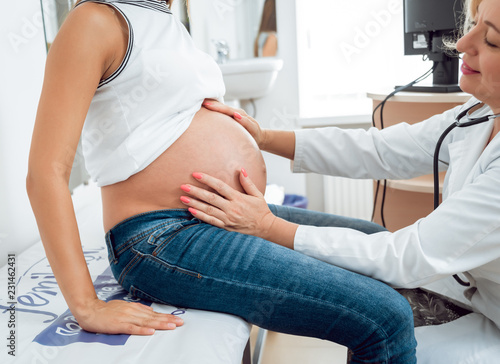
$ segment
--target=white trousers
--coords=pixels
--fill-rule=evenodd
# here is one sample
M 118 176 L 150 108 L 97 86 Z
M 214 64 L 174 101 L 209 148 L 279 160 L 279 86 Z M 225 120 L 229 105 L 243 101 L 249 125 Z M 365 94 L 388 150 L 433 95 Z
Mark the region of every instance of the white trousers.
M 500 331 L 493 322 L 481 314 L 476 313 L 472 313 L 457 320 L 444 324 L 436 326 L 429 326 L 419 327 L 415 329 L 417 344 L 417 364 L 500 364 Z

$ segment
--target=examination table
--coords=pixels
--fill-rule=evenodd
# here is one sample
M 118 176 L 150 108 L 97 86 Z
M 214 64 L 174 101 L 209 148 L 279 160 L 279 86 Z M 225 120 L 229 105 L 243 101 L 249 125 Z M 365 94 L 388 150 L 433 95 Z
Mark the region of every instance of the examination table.
M 156 311 L 174 314 L 184 318 L 184 325 L 172 331 L 158 331 L 152 336 L 104 335 L 86 332 L 81 329 L 71 314 L 57 285 L 45 255 L 41 240 L 23 252 L 11 255 L 6 265 L 0 268 L 0 311 L 2 339 L 0 354 L 0 364 L 22 364 L 114 363 L 223 364 L 250 363 L 249 338 L 251 325 L 239 318 L 231 315 L 141 302 L 152 306 Z M 104 300 L 119 299 L 139 302 L 119 286 L 110 272 L 102 227 L 102 219 L 99 189 L 91 185 L 78 187 L 74 192 L 73 197 L 84 253 L 98 296 Z M 15 294 L 11 292 L 9 282 L 15 282 Z

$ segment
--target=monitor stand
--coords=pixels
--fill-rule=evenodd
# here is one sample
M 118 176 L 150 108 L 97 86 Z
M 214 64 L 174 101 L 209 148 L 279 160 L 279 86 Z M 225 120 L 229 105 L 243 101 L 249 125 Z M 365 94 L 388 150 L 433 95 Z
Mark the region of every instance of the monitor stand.
M 411 86 L 401 91 L 408 92 L 414 92 L 437 93 L 446 93 L 463 92 L 458 84 L 447 85 L 441 84 L 438 84 L 434 85 L 420 85 L 422 86 L 417 85 Z M 402 86 L 396 86 L 395 89 L 396 89 Z
M 433 61 L 434 66 L 432 75 L 433 77 L 432 84 L 420 85 L 416 84 L 405 89 L 402 91 L 413 92 L 438 93 L 447 93 L 462 92 L 458 84 L 459 80 L 458 73 L 459 75 L 459 62 L 458 58 L 451 58 L 442 54 L 434 55 L 434 57 L 444 57 L 444 60 Z

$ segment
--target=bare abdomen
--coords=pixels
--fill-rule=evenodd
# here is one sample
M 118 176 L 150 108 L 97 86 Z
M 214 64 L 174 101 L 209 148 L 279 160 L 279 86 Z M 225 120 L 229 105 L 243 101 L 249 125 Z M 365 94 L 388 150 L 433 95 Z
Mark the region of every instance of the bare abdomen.
M 106 231 L 121 221 L 139 213 L 163 209 L 178 208 L 187 208 L 178 200 L 183 193 L 179 186 L 187 183 L 201 186 L 192 176 L 192 172 L 200 172 L 209 174 L 222 180 L 237 190 L 242 191 L 238 176 L 241 168 L 245 168 L 251 178 L 263 194 L 266 183 L 266 170 L 264 161 L 261 153 L 251 136 L 235 121 L 231 118 L 222 114 L 201 109 L 195 116 L 190 126 L 182 136 L 147 168 L 124 181 L 102 188 L 102 193 L 104 217 L 104 227 Z

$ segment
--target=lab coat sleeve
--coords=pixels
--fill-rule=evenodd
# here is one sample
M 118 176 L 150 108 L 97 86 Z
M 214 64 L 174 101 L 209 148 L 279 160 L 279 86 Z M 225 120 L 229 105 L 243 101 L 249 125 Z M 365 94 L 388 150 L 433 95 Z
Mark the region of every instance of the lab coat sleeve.
M 372 128 L 368 130 L 358 129 L 343 129 L 332 127 L 312 129 L 295 130 L 296 139 L 294 160 L 292 166 L 293 172 L 312 172 L 329 175 L 353 178 L 392 179 L 407 179 L 426 174 L 432 173 L 433 156 L 436 143 L 442 132 L 453 123 L 461 107 L 457 107 L 420 123 L 409 125 L 405 123 L 400 123 L 383 130 Z M 449 136 L 443 146 L 440 155 L 440 170 L 446 169 L 449 157 L 446 145 L 453 140 Z
M 336 228 L 300 226 L 297 231 L 294 243 L 295 250 L 337 266 L 375 278 L 396 287 L 412 288 L 421 286 L 447 276 L 480 267 L 500 257 L 500 157 L 500 153 L 492 163 L 482 167 L 484 171 L 471 183 L 453 194 L 432 213 L 414 224 L 395 232 L 382 232 L 370 235 L 346 228 Z

